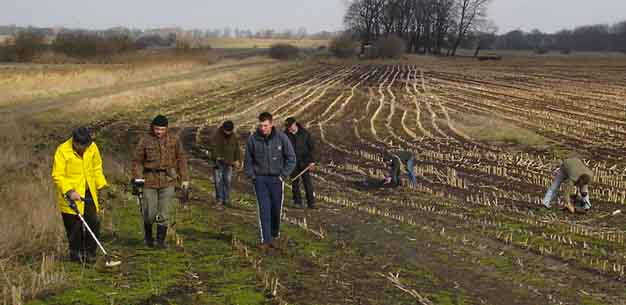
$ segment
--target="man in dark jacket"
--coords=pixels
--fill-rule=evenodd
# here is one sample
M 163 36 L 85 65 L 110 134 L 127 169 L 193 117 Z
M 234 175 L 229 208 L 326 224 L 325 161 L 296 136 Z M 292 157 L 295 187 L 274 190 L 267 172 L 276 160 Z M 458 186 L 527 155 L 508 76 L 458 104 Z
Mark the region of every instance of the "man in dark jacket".
M 209 158 L 214 167 L 214 181 L 215 185 L 217 206 L 220 208 L 229 204 L 233 168 L 239 168 L 241 164 L 241 156 L 239 140 L 234 131 L 234 123 L 231 121 L 225 121 L 215 134 L 212 141 L 212 145 L 209 151 Z
M 554 181 L 546 193 L 542 202 L 543 206 L 549 209 L 552 201 L 556 196 L 559 189 L 562 183 L 567 182 L 566 189 L 563 195 L 563 199 L 565 206 L 570 212 L 574 213 L 578 207 L 587 212 L 591 207 L 591 205 L 588 187 L 593 178 L 593 172 L 583 163 L 581 159 L 573 155 L 563 160 L 559 168 L 554 171 Z M 576 203 L 580 206 L 575 206 Z
M 300 180 L 303 180 L 307 202 L 307 206 L 311 209 L 315 209 L 315 202 L 314 193 L 310 171 L 314 169 L 315 164 L 314 160 L 315 146 L 312 138 L 309 132 L 304 128 L 293 118 L 288 118 L 285 123 L 286 129 L 285 133 L 286 133 L 290 140 L 295 152 L 297 161 L 296 167 L 291 176 L 296 179 L 292 181 L 292 191 L 294 204 L 298 206 L 302 206 L 302 202 L 300 190 Z M 296 178 L 298 174 L 300 177 Z
M 415 187 L 417 183 L 416 177 L 414 172 L 415 160 L 414 154 L 410 152 L 406 151 L 399 151 L 389 155 L 389 156 L 385 158 L 385 164 L 389 167 L 390 171 L 389 176 L 385 178 L 384 185 L 390 185 L 396 187 L 401 185 L 401 181 L 400 177 L 401 173 L 402 165 L 406 166 L 406 171 L 412 186 Z
M 284 196 L 284 181 L 289 178 L 296 165 L 296 156 L 288 137 L 273 126 L 273 116 L 269 113 L 265 112 L 259 115 L 259 127 L 248 139 L 245 152 L 244 168 L 247 177 L 252 180 L 257 198 L 260 229 L 261 233 L 261 249 L 265 250 L 272 244 L 272 240 L 279 237 L 280 219 Z

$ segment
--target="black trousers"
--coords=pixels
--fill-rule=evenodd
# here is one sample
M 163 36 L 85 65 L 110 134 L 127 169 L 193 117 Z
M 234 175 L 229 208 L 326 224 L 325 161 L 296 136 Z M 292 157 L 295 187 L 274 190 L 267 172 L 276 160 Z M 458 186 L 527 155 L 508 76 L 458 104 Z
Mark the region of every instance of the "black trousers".
M 315 204 L 314 191 L 310 171 L 307 171 L 301 176 L 292 183 L 292 191 L 294 204 L 302 205 L 302 201 L 300 189 L 300 182 L 303 182 L 308 206 L 312 208 Z M 306 166 L 300 167 L 302 166 L 298 166 L 294 171 L 294 177 L 304 170 Z
M 62 216 L 69 244 L 70 255 L 86 254 L 95 256 L 97 249 L 97 243 L 91 236 L 87 230 L 87 228 L 83 228 L 83 224 L 77 215 L 62 213 Z M 90 192 L 88 192 L 85 197 L 85 205 L 83 217 L 98 239 L 100 238 L 100 225 L 94 201 Z

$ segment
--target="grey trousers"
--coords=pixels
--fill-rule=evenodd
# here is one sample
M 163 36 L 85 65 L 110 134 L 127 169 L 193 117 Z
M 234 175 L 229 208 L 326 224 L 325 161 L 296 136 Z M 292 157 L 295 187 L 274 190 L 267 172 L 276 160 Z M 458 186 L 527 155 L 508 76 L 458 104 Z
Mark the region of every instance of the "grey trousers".
M 158 189 L 148 188 L 144 188 L 144 196 L 142 204 L 142 210 L 144 222 L 146 224 L 151 224 L 156 223 L 159 225 L 167 226 L 169 218 L 169 209 L 174 197 L 175 191 L 174 187 L 167 187 Z

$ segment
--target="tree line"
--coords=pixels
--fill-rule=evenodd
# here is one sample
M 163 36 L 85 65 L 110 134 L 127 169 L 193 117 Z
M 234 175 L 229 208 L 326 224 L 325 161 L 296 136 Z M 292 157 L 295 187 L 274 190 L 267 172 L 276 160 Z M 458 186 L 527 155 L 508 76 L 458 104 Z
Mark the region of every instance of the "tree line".
M 407 52 L 416 53 L 454 56 L 461 45 L 471 34 L 487 30 L 490 25 L 486 18 L 486 11 L 490 0 L 355 0 L 349 2 L 348 9 L 344 17 L 344 22 L 347 28 L 361 43 L 363 48 L 382 38 L 393 36 L 399 37 L 405 42 Z
M 495 49 L 526 50 L 534 50 L 539 53 L 546 52 L 550 50 L 557 50 L 563 53 L 568 53 L 574 51 L 609 52 L 609 51 L 626 52 L 626 20 L 618 23 L 610 25 L 606 24 L 601 24 L 581 26 L 571 29 L 562 30 L 555 33 L 544 33 L 538 30 L 533 30 L 530 32 L 526 32 L 519 30 L 515 30 L 491 39 L 492 44 L 488 47 Z

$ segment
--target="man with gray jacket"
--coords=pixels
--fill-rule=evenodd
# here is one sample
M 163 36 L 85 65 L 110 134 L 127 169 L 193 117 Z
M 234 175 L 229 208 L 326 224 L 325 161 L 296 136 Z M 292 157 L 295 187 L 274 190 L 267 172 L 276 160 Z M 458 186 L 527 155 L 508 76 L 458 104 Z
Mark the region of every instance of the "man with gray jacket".
M 261 234 L 261 250 L 265 250 L 273 245 L 272 240 L 279 237 L 280 218 L 284 197 L 283 193 L 285 181 L 296 167 L 296 155 L 288 137 L 273 126 L 273 117 L 269 112 L 260 113 L 258 129 L 249 138 L 246 145 L 244 167 L 246 176 L 252 180 L 257 198 L 259 222 Z

